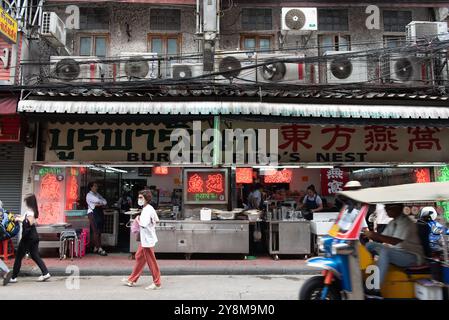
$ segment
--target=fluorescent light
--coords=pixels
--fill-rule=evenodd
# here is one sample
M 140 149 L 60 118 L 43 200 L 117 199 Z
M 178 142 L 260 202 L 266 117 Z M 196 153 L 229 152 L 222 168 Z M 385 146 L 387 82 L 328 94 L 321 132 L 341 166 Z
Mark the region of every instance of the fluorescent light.
M 334 168 L 334 166 L 318 165 L 307 165 L 303 167 L 309 169 L 315 168 L 318 169 L 322 168 L 323 169 L 330 169 Z
M 110 171 L 106 171 L 109 172 L 124 173 L 128 173 L 128 171 L 123 170 L 115 168 L 108 166 L 102 166 L 106 169 Z
M 287 165 L 285 166 L 253 166 L 253 168 L 257 169 L 266 170 L 283 169 L 299 169 L 300 167 L 298 164 L 297 166 L 291 165 L 292 166 Z

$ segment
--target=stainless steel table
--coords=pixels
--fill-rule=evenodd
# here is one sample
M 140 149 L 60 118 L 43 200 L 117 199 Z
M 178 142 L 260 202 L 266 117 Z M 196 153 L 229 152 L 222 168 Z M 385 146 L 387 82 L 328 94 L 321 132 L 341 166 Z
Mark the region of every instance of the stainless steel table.
M 268 222 L 268 235 L 267 240 L 269 253 L 275 260 L 279 260 L 279 255 L 285 254 L 300 255 L 309 255 L 311 252 L 311 241 L 310 222 L 305 220 L 273 220 Z

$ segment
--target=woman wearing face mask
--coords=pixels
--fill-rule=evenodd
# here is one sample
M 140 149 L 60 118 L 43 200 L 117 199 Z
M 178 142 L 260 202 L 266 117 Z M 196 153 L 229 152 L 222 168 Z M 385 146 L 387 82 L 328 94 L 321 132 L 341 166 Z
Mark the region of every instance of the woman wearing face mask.
M 135 218 L 140 226 L 140 243 L 137 251 L 135 255 L 135 265 L 131 276 L 127 279 L 125 279 L 126 285 L 132 287 L 139 279 L 144 269 L 146 263 L 150 269 L 153 279 L 153 283 L 145 289 L 157 290 L 161 288 L 161 276 L 159 267 L 154 252 L 154 247 L 158 240 L 155 231 L 155 227 L 159 220 L 156 212 L 150 204 L 151 200 L 151 190 L 144 190 L 139 192 L 138 201 L 138 205 L 143 207 L 140 217 Z

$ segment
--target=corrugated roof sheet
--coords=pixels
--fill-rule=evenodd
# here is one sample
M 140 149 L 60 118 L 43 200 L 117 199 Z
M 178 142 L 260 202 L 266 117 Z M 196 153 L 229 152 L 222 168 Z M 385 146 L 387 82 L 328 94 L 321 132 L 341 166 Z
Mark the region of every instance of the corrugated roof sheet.
M 150 114 L 173 115 L 254 115 L 298 117 L 353 118 L 378 119 L 449 119 L 449 107 L 416 106 L 396 105 L 392 106 L 388 105 L 335 104 L 280 103 L 266 102 L 226 101 L 100 101 L 43 100 L 23 100 L 19 102 L 18 111 L 30 113 L 56 113 L 79 114 Z

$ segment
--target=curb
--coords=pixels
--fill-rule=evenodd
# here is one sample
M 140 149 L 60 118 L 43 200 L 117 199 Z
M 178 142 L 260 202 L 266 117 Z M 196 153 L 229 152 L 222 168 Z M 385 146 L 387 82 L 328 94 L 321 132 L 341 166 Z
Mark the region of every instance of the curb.
M 204 275 L 314 275 L 319 274 L 320 271 L 316 269 L 310 269 L 286 268 L 282 269 L 278 268 L 200 268 L 185 267 L 181 268 L 165 267 L 167 268 L 161 267 L 161 274 L 168 276 Z M 100 270 L 87 268 L 89 269 L 80 269 L 80 276 L 126 276 L 132 273 L 132 268 L 126 269 L 104 269 Z M 73 275 L 73 270 L 68 270 L 60 268 L 49 268 L 49 272 L 52 276 L 61 277 L 65 277 Z M 21 271 L 21 276 L 32 277 L 36 277 L 40 276 L 40 270 L 28 270 L 30 269 Z

